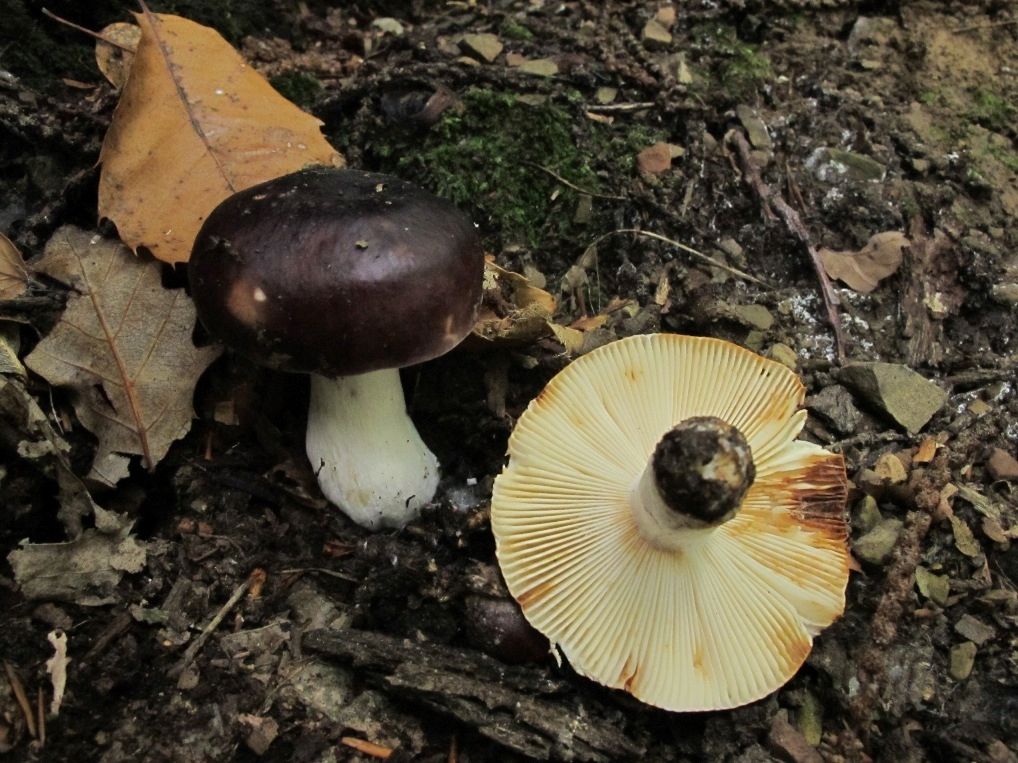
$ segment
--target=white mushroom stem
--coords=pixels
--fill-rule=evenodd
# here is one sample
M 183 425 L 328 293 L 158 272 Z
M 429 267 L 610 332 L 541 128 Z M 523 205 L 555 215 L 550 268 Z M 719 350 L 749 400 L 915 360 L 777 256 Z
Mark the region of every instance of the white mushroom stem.
M 662 549 L 676 549 L 706 537 L 717 527 L 734 517 L 745 494 L 756 476 L 749 444 L 738 430 L 716 417 L 692 417 L 681 422 L 663 435 L 631 491 L 630 504 L 640 534 L 649 543 Z
M 423 442 L 407 413 L 398 369 L 387 369 L 354 376 L 332 379 L 311 373 L 310 399 L 306 445 L 309 459 L 324 495 L 359 525 L 374 530 L 384 527 L 400 528 L 414 519 L 422 506 L 432 499 L 439 483 L 439 466 L 436 458 Z
M 665 503 L 658 488 L 652 462 L 648 462 L 647 466 L 635 484 L 630 495 L 630 507 L 635 519 L 639 533 L 651 545 L 666 550 L 675 550 L 707 539 L 717 527 L 707 525 L 694 517 L 675 511 Z

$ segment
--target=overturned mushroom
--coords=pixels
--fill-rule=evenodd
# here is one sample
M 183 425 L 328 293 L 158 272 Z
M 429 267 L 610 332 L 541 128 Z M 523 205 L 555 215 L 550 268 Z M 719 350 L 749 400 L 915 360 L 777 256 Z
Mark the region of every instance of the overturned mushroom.
M 449 203 L 394 177 L 357 171 L 314 167 L 255 186 L 228 198 L 213 211 L 197 236 L 190 264 L 191 283 L 199 317 L 210 333 L 240 352 L 269 367 L 312 375 L 306 446 L 325 496 L 363 527 L 402 527 L 433 497 L 440 476 L 437 460 L 421 439 L 407 414 L 398 368 L 438 357 L 453 348 L 472 329 L 481 293 L 483 253 L 471 221 Z
M 628 338 L 597 349 L 566 367 L 531 403 L 509 440 L 509 464 L 495 482 L 491 513 L 499 563 L 509 589 L 530 622 L 559 648 L 578 672 L 608 686 L 626 690 L 647 703 L 675 711 L 730 708 L 759 699 L 789 681 L 808 655 L 813 637 L 843 613 L 848 572 L 847 530 L 844 517 L 847 483 L 842 457 L 795 438 L 805 423 L 804 386 L 789 369 L 729 343 L 713 339 L 661 334 Z

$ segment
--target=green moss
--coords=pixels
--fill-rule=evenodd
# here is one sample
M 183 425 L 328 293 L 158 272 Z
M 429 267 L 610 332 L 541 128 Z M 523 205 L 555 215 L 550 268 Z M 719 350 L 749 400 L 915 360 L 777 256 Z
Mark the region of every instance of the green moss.
M 769 57 L 760 51 L 758 47 L 740 40 L 736 29 L 729 26 L 709 23 L 696 26 L 691 31 L 692 38 L 697 45 L 710 50 L 712 56 L 721 60 L 712 73 L 712 82 L 707 83 L 713 88 L 718 88 L 735 100 L 745 100 L 751 97 L 762 85 L 773 77 L 772 67 Z
M 972 95 L 972 107 L 967 115 L 971 120 L 990 130 L 997 132 L 1004 132 L 1013 125 L 1018 117 L 1018 110 L 1010 100 L 993 92 L 979 88 Z
M 286 98 L 304 109 L 310 109 L 323 89 L 321 82 L 314 77 L 304 72 L 293 71 L 270 78 L 270 84 Z
M 580 118 L 568 108 L 579 94 L 568 94 L 562 106 L 551 101 L 474 88 L 462 95 L 462 109 L 448 113 L 428 134 L 377 136 L 373 148 L 383 170 L 411 178 L 464 208 L 470 208 L 506 243 L 515 242 L 534 245 L 552 233 L 566 235 L 572 226 L 573 204 L 563 208 L 552 200 L 555 193 L 576 194 L 543 170 L 552 171 L 580 188 L 596 192 L 601 191 L 597 170 L 607 170 L 612 178 L 630 174 L 636 151 L 660 138 L 648 130 L 621 130 Z
M 500 26 L 500 33 L 503 38 L 519 41 L 531 41 L 534 37 L 533 33 L 524 25 L 512 18 L 506 17 L 502 22 Z

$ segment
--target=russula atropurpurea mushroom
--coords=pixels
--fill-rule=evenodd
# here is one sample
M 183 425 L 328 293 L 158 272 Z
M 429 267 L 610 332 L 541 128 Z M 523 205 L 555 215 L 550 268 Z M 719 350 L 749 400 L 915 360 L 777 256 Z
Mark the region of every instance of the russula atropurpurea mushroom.
M 196 238 L 189 266 L 192 294 L 202 323 L 214 337 L 241 353 L 271 368 L 311 375 L 306 447 L 324 495 L 362 527 L 402 527 L 433 497 L 439 480 L 438 461 L 421 439 L 407 413 L 398 369 L 434 358 L 451 350 L 472 329 L 481 295 L 484 253 L 471 221 L 453 205 L 395 177 L 353 170 L 316 167 L 290 174 L 247 189 L 227 198 L 209 215 Z
M 520 418 L 509 442 L 509 463 L 495 482 L 491 513 L 499 564 L 509 589 L 531 624 L 557 646 L 579 673 L 667 710 L 690 711 L 730 708 L 759 699 L 788 682 L 808 656 L 814 636 L 843 613 L 849 565 L 845 511 L 847 481 L 842 457 L 796 438 L 805 423 L 804 386 L 790 369 L 725 341 L 657 333 L 622 339 L 579 358 L 554 377 Z

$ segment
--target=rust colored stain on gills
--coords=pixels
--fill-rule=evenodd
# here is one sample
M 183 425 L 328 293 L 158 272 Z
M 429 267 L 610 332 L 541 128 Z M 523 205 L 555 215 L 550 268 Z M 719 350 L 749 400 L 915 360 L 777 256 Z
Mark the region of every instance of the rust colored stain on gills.
M 518 604 L 524 609 L 541 599 L 553 590 L 555 586 L 553 582 L 549 581 L 540 584 L 526 591 L 517 598 Z

